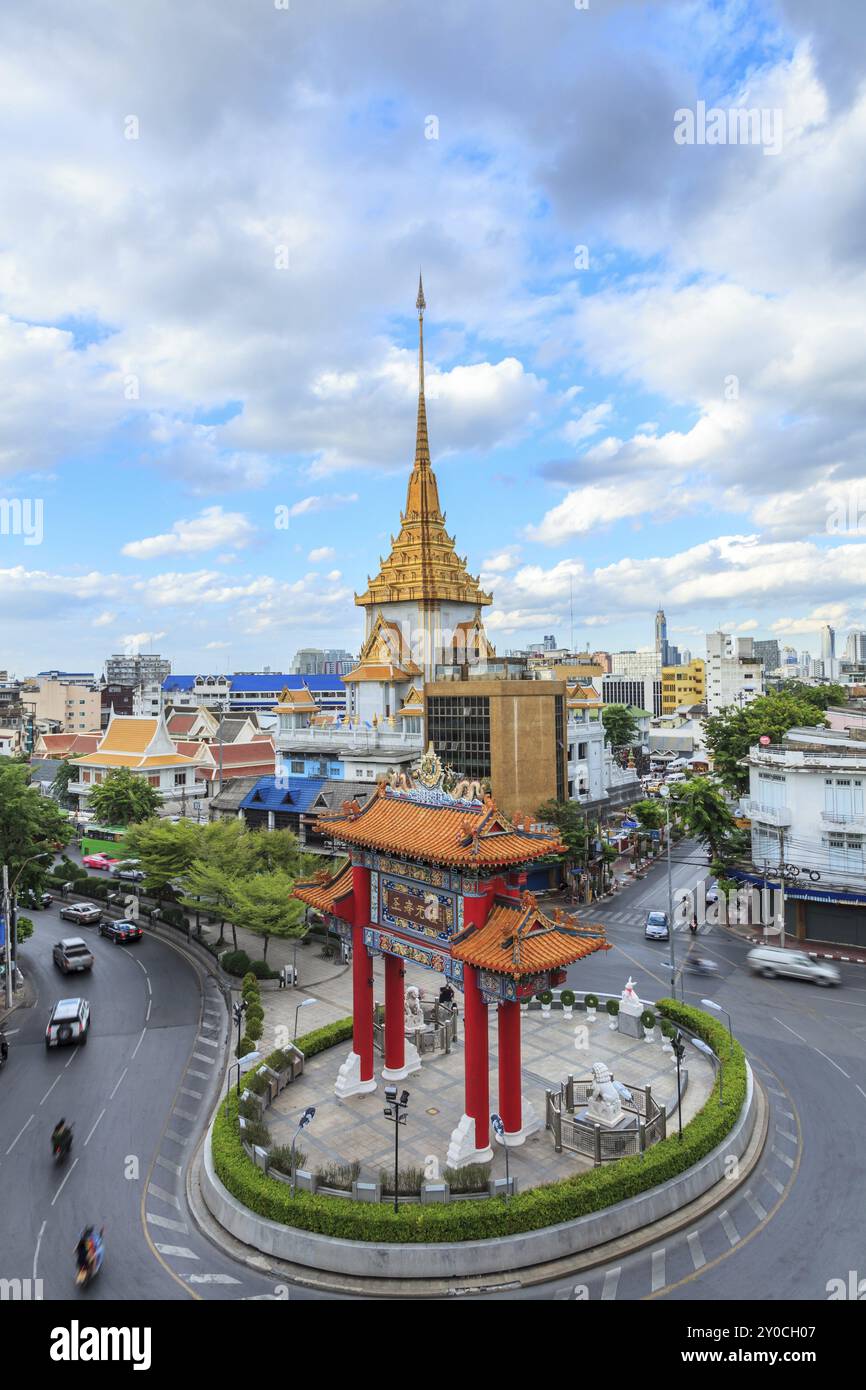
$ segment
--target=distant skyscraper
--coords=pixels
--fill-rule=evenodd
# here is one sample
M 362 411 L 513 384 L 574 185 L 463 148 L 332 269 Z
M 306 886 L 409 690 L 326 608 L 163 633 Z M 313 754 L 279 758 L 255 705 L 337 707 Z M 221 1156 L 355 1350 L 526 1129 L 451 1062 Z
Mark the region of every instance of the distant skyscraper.
M 655 649 L 661 665 L 670 665 L 668 651 L 666 615 L 660 607 L 655 615 Z
M 763 663 L 765 672 L 773 672 L 780 666 L 781 660 L 778 639 L 754 640 L 754 653 Z
M 858 630 L 852 630 L 847 638 L 845 657 L 846 661 L 857 664 L 866 663 L 866 631 Z
M 835 658 L 835 630 L 829 625 L 825 625 L 820 629 L 821 658 L 825 665 L 830 662 Z

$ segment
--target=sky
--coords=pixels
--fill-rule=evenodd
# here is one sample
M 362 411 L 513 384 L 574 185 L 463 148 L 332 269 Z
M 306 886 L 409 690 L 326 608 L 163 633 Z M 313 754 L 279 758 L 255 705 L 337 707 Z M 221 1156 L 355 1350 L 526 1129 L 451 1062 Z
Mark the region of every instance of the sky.
M 353 604 L 396 534 L 414 447 L 418 269 L 424 273 L 429 442 L 450 532 L 495 602 L 484 618 L 500 652 L 555 634 L 560 644 L 614 650 L 651 644 L 656 605 L 665 607 L 669 640 L 702 655 L 704 633 L 719 627 L 817 652 L 819 626 L 866 627 L 866 183 L 866 9 L 861 0 L 387 0 L 126 0 L 77 0 L 51 8 L 4 0 L 0 27 L 0 666 L 23 676 L 47 668 L 99 670 L 110 652 L 160 650 L 179 672 L 287 667 L 298 646 L 359 648 L 363 613 Z

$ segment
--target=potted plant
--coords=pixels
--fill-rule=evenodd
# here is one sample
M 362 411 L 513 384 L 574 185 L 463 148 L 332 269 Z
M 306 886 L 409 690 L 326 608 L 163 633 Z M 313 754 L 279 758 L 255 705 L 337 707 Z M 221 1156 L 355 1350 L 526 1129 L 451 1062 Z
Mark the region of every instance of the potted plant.
M 521 1014 L 525 1014 L 528 1013 L 530 1000 L 528 999 L 530 998 L 520 999 L 520 1006 Z
M 607 1001 L 605 1007 L 610 1019 L 609 1028 L 612 1031 L 616 1031 L 618 1027 L 619 1001 L 613 999 Z
M 671 1039 L 674 1033 L 674 1027 L 670 1020 L 662 1018 L 660 1025 L 660 1029 L 662 1036 L 662 1052 L 672 1053 Z
M 644 1028 L 645 1041 L 652 1042 L 654 1038 L 656 1023 L 656 1016 L 651 1010 L 647 1009 L 641 1014 L 641 1022 Z
M 599 1001 L 596 995 L 590 993 L 585 996 L 584 1000 L 587 1019 L 588 1023 L 595 1021 Z
M 561 991 L 560 998 L 565 1018 L 570 1020 L 573 1016 L 573 1010 L 575 1002 L 575 993 L 570 989 L 565 989 Z
M 552 992 L 548 989 L 541 992 L 536 996 L 541 1004 L 542 1018 L 550 1018 L 551 1007 L 553 1000 Z

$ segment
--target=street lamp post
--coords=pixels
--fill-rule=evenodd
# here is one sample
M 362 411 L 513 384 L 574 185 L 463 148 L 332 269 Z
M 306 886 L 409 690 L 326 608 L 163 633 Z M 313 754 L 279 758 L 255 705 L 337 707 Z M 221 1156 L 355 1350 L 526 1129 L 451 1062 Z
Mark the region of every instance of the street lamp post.
M 682 1141 L 681 1087 L 681 1062 L 686 1048 L 680 1031 L 676 1030 L 672 1039 L 672 1049 L 676 1057 L 677 1073 L 677 1091 L 678 1103 L 677 1107 L 678 1123 L 678 1140 Z
M 8 872 L 8 865 L 4 862 L 2 869 L 2 894 L 4 930 L 5 998 L 5 1007 L 11 1010 L 12 1002 L 13 944 L 16 928 L 16 915 L 14 903 L 14 894 L 21 875 L 28 864 L 50 856 L 50 852 L 44 851 L 31 856 L 20 865 L 18 872 L 10 886 Z
M 300 1010 L 305 1007 L 316 1004 L 318 1001 L 314 998 L 310 997 L 302 1001 L 296 1006 L 293 1037 L 293 1041 L 297 1038 L 298 1022 L 298 1015 Z
M 239 1051 L 241 1040 L 241 1030 L 243 1021 L 247 1008 L 247 1003 L 244 999 L 233 1004 L 233 1018 L 238 1030 L 238 1035 L 237 1042 Z M 240 1095 L 240 1069 L 239 1067 L 237 1082 L 237 1094 Z
M 662 786 L 660 790 L 665 803 L 666 823 L 667 858 L 668 917 L 669 929 L 669 962 L 671 991 L 672 997 L 676 999 L 676 974 L 673 897 L 672 876 L 671 841 L 670 792 L 668 786 Z
M 721 1059 L 715 1054 L 710 1046 L 701 1039 L 693 1037 L 691 1039 L 692 1045 L 704 1055 L 711 1059 L 715 1058 L 718 1062 L 719 1068 L 719 1104 L 723 1104 L 723 1064 Z
M 295 1147 L 297 1139 L 300 1133 L 309 1126 L 316 1113 L 316 1108 L 313 1106 L 308 1106 L 305 1110 L 299 1121 L 297 1128 L 292 1140 L 291 1149 L 291 1185 L 290 1190 L 292 1199 L 295 1195 L 296 1179 Z
M 403 1090 L 398 1100 L 396 1086 L 390 1084 L 384 1088 L 385 1097 L 388 1103 L 384 1109 L 384 1115 L 394 1123 L 395 1135 L 394 1201 L 394 1209 L 395 1213 L 399 1211 L 399 1132 L 400 1126 L 406 1123 L 406 1112 L 410 1096 L 409 1091 Z
M 723 1012 L 726 1016 L 728 1021 L 729 1037 L 729 1055 L 732 1050 L 733 1039 L 732 1036 L 732 1022 L 730 1012 L 714 1001 L 709 999 L 701 999 L 702 1005 L 715 1011 Z
M 491 1124 L 497 1137 L 503 1145 L 505 1157 L 506 1183 L 505 1199 L 507 1203 L 510 1196 L 510 1179 L 509 1148 L 506 1141 L 504 1124 L 501 1118 L 497 1113 L 491 1116 Z

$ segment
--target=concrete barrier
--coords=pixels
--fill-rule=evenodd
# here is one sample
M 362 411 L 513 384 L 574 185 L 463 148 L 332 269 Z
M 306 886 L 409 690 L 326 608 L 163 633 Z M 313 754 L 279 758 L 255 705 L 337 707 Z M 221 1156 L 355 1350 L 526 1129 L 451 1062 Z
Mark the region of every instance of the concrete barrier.
M 422 1279 L 498 1274 L 571 1256 L 626 1235 L 670 1215 L 708 1191 L 726 1175 L 726 1163 L 732 1156 L 741 1158 L 750 1141 L 756 1119 L 757 1103 L 753 1074 L 747 1062 L 747 1093 L 743 1108 L 733 1129 L 721 1144 L 690 1170 L 626 1201 L 566 1223 L 502 1238 L 444 1244 L 381 1244 L 351 1241 L 299 1230 L 258 1216 L 230 1194 L 214 1172 L 210 1131 L 204 1149 L 200 1186 L 210 1214 L 233 1236 L 259 1251 L 311 1269 L 371 1278 Z

